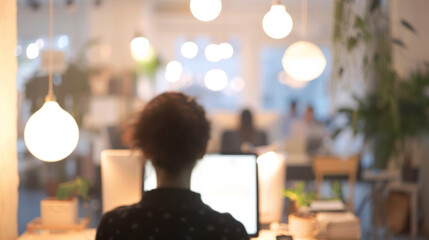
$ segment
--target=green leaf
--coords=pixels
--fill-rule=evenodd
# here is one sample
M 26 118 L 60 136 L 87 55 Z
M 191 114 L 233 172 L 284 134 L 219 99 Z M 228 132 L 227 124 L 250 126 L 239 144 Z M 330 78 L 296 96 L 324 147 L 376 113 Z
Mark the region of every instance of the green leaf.
M 355 37 L 351 37 L 347 39 L 347 47 L 348 51 L 350 51 L 354 48 L 355 48 L 358 42 L 358 39 Z
M 402 18 L 401 23 L 402 25 L 410 31 L 416 35 L 418 35 L 418 34 L 415 28 L 407 21 L 403 19 Z
M 372 0 L 371 3 L 370 8 L 370 12 L 372 13 L 376 10 L 380 8 L 381 2 L 380 4 L 380 0 Z
M 336 139 L 336 137 L 345 129 L 341 128 L 339 128 L 335 130 L 331 136 L 332 139 Z
M 402 40 L 398 39 L 392 38 L 392 43 L 397 45 L 405 49 L 406 49 L 406 45 L 404 44 Z

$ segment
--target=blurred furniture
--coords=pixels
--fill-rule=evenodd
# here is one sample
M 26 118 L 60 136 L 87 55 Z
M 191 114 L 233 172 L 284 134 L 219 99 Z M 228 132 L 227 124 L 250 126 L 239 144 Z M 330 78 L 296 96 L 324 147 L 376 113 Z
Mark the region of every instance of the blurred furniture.
M 387 190 L 386 188 L 387 193 L 394 192 L 398 192 L 403 193 L 409 196 L 410 200 L 410 207 L 409 205 L 410 213 L 409 217 L 410 219 L 409 223 L 410 225 L 410 236 L 412 237 L 416 237 L 418 233 L 418 188 L 417 184 L 413 183 L 393 182 L 392 182 L 387 185 Z
M 284 200 L 282 195 L 282 191 L 285 187 L 286 161 L 285 156 L 282 154 L 272 152 L 268 152 L 258 157 L 258 163 L 259 191 L 259 221 L 263 223 L 281 222 L 283 213 L 283 206 Z
M 221 147 L 220 152 L 223 154 L 237 154 L 244 153 L 242 150 L 242 146 L 243 142 L 241 141 L 240 136 L 238 131 L 224 131 L 222 134 Z M 255 135 L 251 143 L 254 147 L 267 145 L 267 137 L 265 132 L 261 131 L 255 131 Z
M 27 232 L 21 235 L 18 239 L 19 240 L 94 240 L 95 238 L 96 233 L 96 229 L 86 229 L 82 231 L 55 232 L 57 233 L 46 231 L 40 231 L 42 232 L 32 234 Z
M 219 111 L 211 114 L 208 117 L 211 123 L 211 138 L 208 145 L 208 152 L 220 152 L 221 149 L 222 133 L 228 130 L 233 130 L 238 129 L 239 124 L 240 120 L 240 116 L 239 112 L 231 112 Z M 254 124 L 256 129 L 266 132 L 267 138 L 267 143 L 270 144 L 276 141 L 279 137 L 281 133 L 281 118 L 279 112 L 270 111 L 258 112 L 254 111 L 253 116 Z
M 137 151 L 123 150 L 109 150 L 111 149 L 102 151 L 101 156 L 101 167 L 103 210 L 103 214 L 120 206 L 133 204 L 141 200 L 143 188 L 143 162 L 141 153 Z
M 313 171 L 315 175 L 316 181 L 316 190 L 317 194 L 319 194 L 321 186 L 324 176 L 333 175 L 347 175 L 349 182 L 349 194 L 348 205 L 350 210 L 353 211 L 354 209 L 354 187 L 355 187 L 358 168 L 359 162 L 359 156 L 355 155 L 344 159 L 336 156 L 331 156 L 315 155 L 313 161 Z

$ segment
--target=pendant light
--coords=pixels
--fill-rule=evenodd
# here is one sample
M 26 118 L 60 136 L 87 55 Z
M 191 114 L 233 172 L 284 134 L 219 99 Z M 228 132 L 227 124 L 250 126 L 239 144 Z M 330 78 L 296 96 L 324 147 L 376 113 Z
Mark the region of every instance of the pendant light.
M 326 59 L 323 53 L 318 46 L 308 41 L 299 41 L 289 46 L 287 50 L 286 50 L 282 59 L 282 64 L 285 71 L 289 75 L 294 79 L 298 81 L 310 81 L 315 79 L 320 76 L 323 72 L 326 66 Z M 303 0 L 302 15 L 302 21 L 304 36 L 304 40 L 307 36 L 307 0 Z
M 281 39 L 289 35 L 293 27 L 293 22 L 291 16 L 287 12 L 285 6 L 281 4 L 280 0 L 274 0 L 272 5 L 270 11 L 266 13 L 263 19 L 262 24 L 264 32 L 270 37 L 274 39 Z
M 206 22 L 212 21 L 218 17 L 222 9 L 222 4 L 221 0 L 190 0 L 190 8 L 191 12 L 195 18 L 201 21 Z
M 51 48 L 49 54 L 49 91 L 47 96 L 46 96 L 44 105 L 30 117 L 25 127 L 24 134 L 25 143 L 29 151 L 38 159 L 49 162 L 54 162 L 62 160 L 71 154 L 77 145 L 79 137 L 79 130 L 76 122 L 71 115 L 60 107 L 53 92 L 53 75 L 52 62 L 53 30 L 53 0 L 50 0 L 49 5 L 50 10 L 49 17 L 49 32 L 50 46 Z
M 130 43 L 130 48 L 132 57 L 136 62 L 146 61 L 152 57 L 153 57 L 154 51 L 148 39 L 144 37 L 139 35 L 132 39 Z
M 187 58 L 188 59 L 193 59 L 198 54 L 199 48 L 198 50 L 198 46 L 195 42 L 191 41 L 186 41 L 188 42 L 183 43 L 180 50 L 183 57 Z

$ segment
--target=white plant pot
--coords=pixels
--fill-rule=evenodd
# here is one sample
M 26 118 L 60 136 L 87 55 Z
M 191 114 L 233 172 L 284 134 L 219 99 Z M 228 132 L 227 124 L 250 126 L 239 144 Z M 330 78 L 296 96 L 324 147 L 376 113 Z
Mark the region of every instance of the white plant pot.
M 47 198 L 41 201 L 41 216 L 42 224 L 47 225 L 60 226 L 78 224 L 78 201 L 76 197 L 70 200 L 58 200 L 55 198 Z
M 296 213 L 290 214 L 288 219 L 289 229 L 294 238 L 310 238 L 310 239 L 317 235 L 319 232 L 319 227 L 316 219 L 316 215 L 313 213 L 301 213 L 300 212 Z

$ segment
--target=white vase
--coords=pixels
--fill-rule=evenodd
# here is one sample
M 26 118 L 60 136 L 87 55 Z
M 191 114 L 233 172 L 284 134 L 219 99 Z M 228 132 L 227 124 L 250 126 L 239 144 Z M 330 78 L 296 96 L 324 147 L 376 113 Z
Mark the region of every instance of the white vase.
M 78 224 L 78 202 L 77 198 L 73 198 L 69 200 L 59 200 L 55 198 L 47 198 L 41 201 L 41 219 L 43 224 L 45 225 L 60 226 Z
M 288 219 L 289 229 L 291 233 L 294 238 L 312 238 L 318 234 L 319 233 L 319 229 L 315 214 L 313 213 L 301 213 L 300 212 L 296 213 L 290 214 Z

